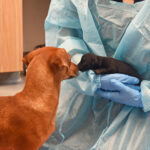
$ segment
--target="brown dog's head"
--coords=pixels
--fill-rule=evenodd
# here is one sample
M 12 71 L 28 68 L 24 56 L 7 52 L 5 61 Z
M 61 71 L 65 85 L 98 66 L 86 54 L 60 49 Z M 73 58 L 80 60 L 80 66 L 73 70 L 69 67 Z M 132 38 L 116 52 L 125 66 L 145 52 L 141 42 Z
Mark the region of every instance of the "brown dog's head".
M 40 60 L 42 60 L 42 62 L 46 63 L 50 69 L 54 74 L 54 75 L 59 76 L 61 80 L 67 79 L 72 77 L 76 77 L 78 73 L 78 69 L 76 65 L 75 64 L 71 62 L 71 58 L 69 54 L 65 51 L 66 50 L 62 48 L 50 47 L 45 47 L 41 48 L 31 52 L 24 57 L 23 59 L 23 63 L 28 66 L 29 64 L 33 64 L 30 62 L 37 61 L 37 63 L 40 63 L 39 59 Z

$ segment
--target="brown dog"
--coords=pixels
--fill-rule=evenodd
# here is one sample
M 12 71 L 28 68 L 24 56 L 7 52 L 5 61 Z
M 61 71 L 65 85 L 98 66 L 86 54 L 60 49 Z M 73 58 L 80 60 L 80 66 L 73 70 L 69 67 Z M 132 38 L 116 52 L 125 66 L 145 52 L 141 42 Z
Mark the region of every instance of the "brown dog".
M 25 85 L 23 91 L 19 93 L 14 96 L 0 97 L 0 150 L 38 150 L 40 147 L 55 130 L 55 117 L 58 103 L 61 81 L 68 78 L 77 76 L 78 72 L 77 66 L 71 62 L 69 54 L 63 49 L 51 47 L 44 47 L 30 53 L 23 58 L 23 62 L 27 65 L 29 65 L 28 68 Z

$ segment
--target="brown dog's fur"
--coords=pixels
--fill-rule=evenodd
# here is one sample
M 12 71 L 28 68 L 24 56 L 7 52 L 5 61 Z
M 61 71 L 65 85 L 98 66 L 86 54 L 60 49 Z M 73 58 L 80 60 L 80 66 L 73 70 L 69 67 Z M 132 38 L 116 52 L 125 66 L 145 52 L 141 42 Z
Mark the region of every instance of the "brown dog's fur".
M 39 44 L 41 45 L 36 45 L 33 50 L 36 50 L 40 48 L 45 47 L 45 44 Z M 24 63 L 23 66 L 23 75 L 25 76 L 26 75 L 26 71 L 27 67 Z M 23 57 L 24 57 L 29 53 L 32 51 L 26 51 L 24 52 L 23 53 Z
M 55 117 L 58 103 L 61 81 L 68 78 L 77 76 L 78 70 L 76 65 L 71 62 L 69 54 L 63 49 L 51 47 L 44 47 L 32 52 L 25 56 L 23 60 L 25 64 L 29 65 L 28 68 L 25 84 L 23 91 L 19 93 L 14 96 L 0 97 L 0 150 L 38 150 L 40 147 L 55 130 Z
M 104 74 L 117 73 L 121 73 L 126 74 L 128 75 L 137 77 L 140 81 L 140 83 L 142 79 L 141 77 L 133 67 L 127 63 L 117 60 L 111 57 L 106 57 L 98 56 L 94 54 L 90 53 L 86 53 L 88 54 L 83 55 L 80 62 L 79 61 L 78 67 L 80 71 L 83 71 L 92 70 L 97 74 Z

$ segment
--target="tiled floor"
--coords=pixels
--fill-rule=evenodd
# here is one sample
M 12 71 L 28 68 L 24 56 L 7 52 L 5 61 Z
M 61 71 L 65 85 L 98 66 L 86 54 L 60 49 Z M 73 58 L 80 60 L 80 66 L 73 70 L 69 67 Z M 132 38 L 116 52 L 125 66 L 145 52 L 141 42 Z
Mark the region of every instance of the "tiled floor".
M 22 81 L 21 83 L 6 85 L 0 85 L 0 96 L 10 96 L 15 94 L 19 92 L 23 89 L 24 85 L 24 84 Z

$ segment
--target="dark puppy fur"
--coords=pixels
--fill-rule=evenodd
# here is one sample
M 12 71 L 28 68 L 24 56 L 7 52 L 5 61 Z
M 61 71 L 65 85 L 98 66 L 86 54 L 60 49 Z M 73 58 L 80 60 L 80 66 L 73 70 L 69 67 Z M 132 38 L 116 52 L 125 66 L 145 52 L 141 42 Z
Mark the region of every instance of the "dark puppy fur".
M 93 70 L 96 74 L 104 74 L 117 73 L 121 73 L 136 77 L 140 80 L 140 83 L 142 79 L 141 77 L 133 67 L 127 63 L 117 60 L 111 57 L 104 57 L 95 55 L 91 53 L 86 53 L 88 54 L 83 55 L 79 64 L 78 65 L 78 69 L 81 71 Z

